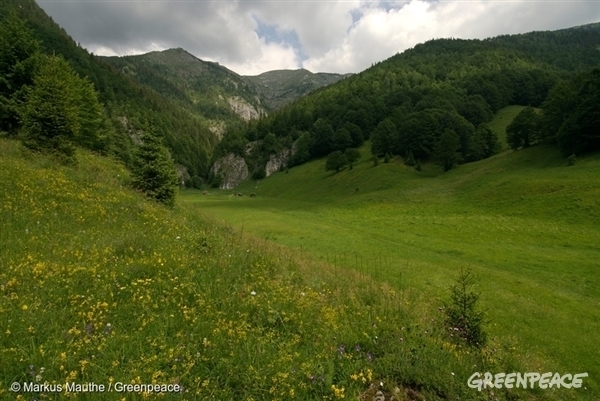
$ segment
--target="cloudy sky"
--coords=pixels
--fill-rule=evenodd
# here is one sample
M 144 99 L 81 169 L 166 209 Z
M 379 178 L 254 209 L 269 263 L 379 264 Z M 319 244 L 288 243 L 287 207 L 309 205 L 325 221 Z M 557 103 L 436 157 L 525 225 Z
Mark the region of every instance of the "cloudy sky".
M 412 0 L 404 1 L 300 0 L 37 0 L 38 4 L 77 41 L 91 52 L 102 55 L 127 55 L 180 47 L 204 60 L 216 61 L 242 75 L 255 75 L 268 70 L 305 68 L 314 72 L 358 72 L 405 49 L 432 38 L 485 38 L 503 34 L 522 33 L 537 30 L 553 30 L 600 21 L 600 0 L 462 0 L 434 1 Z

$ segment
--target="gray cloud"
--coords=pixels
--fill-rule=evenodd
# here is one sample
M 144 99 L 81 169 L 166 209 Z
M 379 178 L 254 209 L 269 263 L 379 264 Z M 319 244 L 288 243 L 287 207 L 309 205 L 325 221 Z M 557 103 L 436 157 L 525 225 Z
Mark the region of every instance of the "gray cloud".
M 584 1 L 470 0 L 429 2 L 418 0 L 404 1 L 344 1 L 324 0 L 266 1 L 262 0 L 194 1 L 149 1 L 39 0 L 39 5 L 77 41 L 94 53 L 116 55 L 135 54 L 181 46 L 201 59 L 217 61 L 241 74 L 255 74 L 272 69 L 304 67 L 314 71 L 341 72 L 357 72 L 396 53 L 429 39 L 443 37 L 480 38 L 539 30 L 551 30 L 600 21 L 600 8 L 596 1 Z

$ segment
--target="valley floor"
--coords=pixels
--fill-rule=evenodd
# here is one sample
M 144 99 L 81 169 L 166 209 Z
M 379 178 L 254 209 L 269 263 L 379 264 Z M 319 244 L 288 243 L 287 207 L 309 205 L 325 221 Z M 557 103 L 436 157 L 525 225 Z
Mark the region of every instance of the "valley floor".
M 555 149 L 547 144 L 516 152 L 507 151 L 490 159 L 462 166 L 443 175 L 430 165 L 421 174 L 397 161 L 375 167 L 366 160 L 353 169 L 334 174 L 325 171 L 323 159 L 275 175 L 258 183 L 246 183 L 235 191 L 245 193 L 256 192 L 256 197 L 233 197 L 231 193 L 216 191 L 202 196 L 200 192 L 183 192 L 182 205 L 207 217 L 225 221 L 241 231 L 278 243 L 345 269 L 353 269 L 402 289 L 415 289 L 427 295 L 434 306 L 440 306 L 460 268 L 472 268 L 477 278 L 477 288 L 488 311 L 490 333 L 502 342 L 513 344 L 515 356 L 527 361 L 531 371 L 588 372 L 588 390 L 598 391 L 600 372 L 600 287 L 598 279 L 600 252 L 600 160 L 597 154 L 581 158 L 576 166 L 568 166 Z M 369 158 L 364 148 L 363 161 Z

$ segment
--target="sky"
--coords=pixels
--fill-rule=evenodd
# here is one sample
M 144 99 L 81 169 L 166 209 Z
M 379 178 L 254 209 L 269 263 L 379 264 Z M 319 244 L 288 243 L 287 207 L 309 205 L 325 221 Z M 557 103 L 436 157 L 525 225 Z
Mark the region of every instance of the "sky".
M 82 46 L 95 54 L 109 56 L 138 54 L 179 47 L 204 60 L 217 62 L 242 75 L 256 75 L 269 70 L 304 68 L 314 72 L 357 73 L 376 63 L 425 41 L 437 38 L 483 39 L 499 35 L 561 29 L 600 21 L 600 0 L 445 0 L 434 1 L 412 0 L 403 1 L 263 0 L 37 0 L 38 4 Z

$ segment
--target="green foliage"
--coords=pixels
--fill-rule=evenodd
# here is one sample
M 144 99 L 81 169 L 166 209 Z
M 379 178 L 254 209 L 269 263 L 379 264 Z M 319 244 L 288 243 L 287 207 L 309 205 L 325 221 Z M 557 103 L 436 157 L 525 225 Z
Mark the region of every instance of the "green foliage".
M 25 92 L 24 101 L 18 110 L 22 125 L 21 132 L 22 141 L 28 148 L 38 151 L 55 151 L 69 159 L 74 157 L 74 145 L 78 143 L 94 150 L 100 150 L 105 147 L 99 134 L 102 128 L 103 112 L 91 84 L 77 76 L 66 61 L 60 57 L 47 56 L 40 59 L 38 70 L 34 77 L 33 85 L 28 87 Z
M 422 167 L 419 159 L 417 159 L 415 167 L 416 170 L 420 172 L 422 171 Z
M 571 154 L 567 159 L 568 166 L 572 166 L 576 164 L 577 162 L 577 158 L 575 154 Z
M 371 152 L 376 155 L 382 155 L 392 153 L 396 150 L 398 142 L 398 131 L 391 119 L 385 119 L 379 123 L 371 135 Z
M 299 165 L 304 163 L 310 160 L 311 155 L 310 150 L 312 146 L 312 141 L 311 136 L 309 132 L 304 132 L 300 136 L 295 143 L 296 151 L 293 157 L 292 161 L 292 165 Z
M 578 154 L 595 150 L 600 149 L 600 68 L 595 68 L 589 72 L 581 75 L 571 83 L 571 89 L 572 97 L 565 97 L 562 105 L 564 110 L 562 123 L 557 134 L 557 138 L 559 146 L 564 155 L 574 153 Z
M 0 22 L 0 129 L 10 132 L 16 131 L 20 125 L 17 110 L 17 104 L 23 100 L 24 86 L 33 84 L 38 58 L 34 57 L 39 53 L 39 42 L 33 38 L 33 33 L 26 26 L 22 20 L 14 12 Z
M 391 160 L 391 155 L 388 153 L 387 152 L 384 156 L 384 163 L 388 164 Z
M 541 125 L 539 116 L 533 108 L 529 106 L 522 110 L 506 128 L 507 142 L 511 148 L 515 150 L 521 147 L 528 147 L 538 141 L 540 138 Z
M 267 131 L 310 130 L 313 141 L 309 158 L 321 157 L 335 150 L 344 150 L 343 130 L 349 131 L 355 147 L 360 143 L 360 137 L 347 124 L 360 128 L 364 138 L 372 140 L 372 151 L 380 155 L 405 155 L 411 150 L 414 157 L 425 161 L 431 158 L 434 145 L 447 128 L 456 132 L 460 139 L 460 153 L 463 161 L 468 162 L 479 160 L 496 152 L 496 143 L 486 130 L 476 131 L 475 127 L 490 121 L 494 112 L 510 104 L 540 106 L 555 83 L 561 78 L 572 76 L 575 71 L 597 65 L 600 61 L 600 52 L 593 50 L 600 39 L 600 28 L 591 25 L 588 30 L 571 29 L 561 31 L 497 37 L 480 41 L 447 39 L 429 41 L 388 59 L 367 70 L 310 94 L 268 117 L 262 123 Z M 380 125 L 387 120 L 394 124 L 396 133 L 387 124 L 387 129 Z M 568 132 L 572 131 L 577 124 L 571 124 Z
M 487 334 L 484 329 L 485 320 L 485 313 L 480 310 L 478 302 L 481 295 L 471 290 L 474 283 L 474 278 L 471 269 L 464 270 L 461 268 L 460 272 L 455 284 L 450 287 L 451 297 L 451 303 L 445 305 L 446 322 L 451 334 L 464 341 L 471 346 L 481 348 L 487 343 Z
M 415 166 L 416 164 L 413 154 L 411 150 L 409 150 L 405 158 L 405 160 L 404 164 L 408 166 Z
M 266 176 L 266 171 L 264 166 L 259 166 L 253 171 L 251 176 L 253 180 L 260 180 L 265 178 Z
M 434 161 L 442 167 L 445 172 L 448 171 L 461 161 L 461 157 L 458 151 L 460 147 L 460 138 L 455 132 L 447 128 L 436 143 L 432 156 Z
M 321 118 L 315 122 L 311 133 L 313 138 L 312 148 L 311 151 L 311 155 L 317 156 L 321 156 L 329 153 L 333 150 L 341 150 L 339 149 L 334 149 L 334 132 L 331 125 L 327 119 Z
M 171 206 L 175 205 L 174 204 L 178 186 L 178 178 L 174 163 L 167 148 L 161 142 L 160 138 L 154 133 L 152 129 L 146 129 L 140 139 L 141 142 L 135 153 L 135 157 L 132 170 L 132 184 L 134 188 L 143 192 L 149 197 L 159 202 Z
M 373 162 L 373 166 L 378 166 L 379 164 L 379 159 L 377 155 L 373 155 L 372 160 Z
M 500 151 L 501 147 L 497 134 L 489 128 L 488 124 L 480 124 L 477 128 L 469 144 L 469 148 L 467 157 L 469 161 L 475 161 L 484 159 L 496 154 Z
M 339 172 L 342 168 L 348 164 L 348 160 L 346 156 L 341 151 L 337 150 L 328 155 L 326 160 L 325 171 L 333 171 Z
M 344 154 L 349 164 L 351 169 L 353 168 L 353 164 L 360 159 L 361 155 L 358 149 L 354 148 L 349 148 L 345 150 Z

